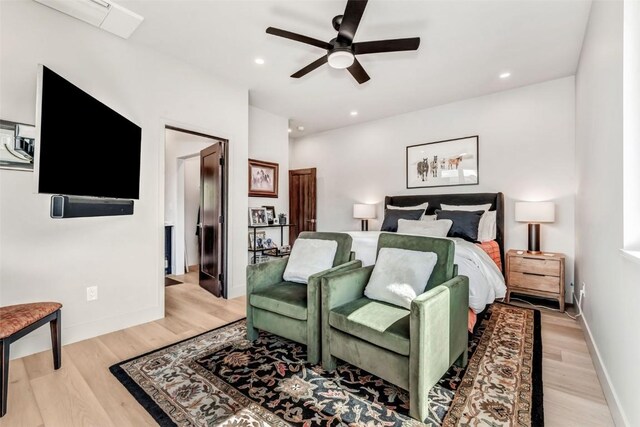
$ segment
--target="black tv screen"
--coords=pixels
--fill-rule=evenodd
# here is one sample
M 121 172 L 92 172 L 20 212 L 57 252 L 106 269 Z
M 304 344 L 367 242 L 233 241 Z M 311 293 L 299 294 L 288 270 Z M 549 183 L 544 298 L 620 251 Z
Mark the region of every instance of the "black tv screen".
M 39 85 L 40 113 L 39 132 L 38 193 L 130 199 L 139 199 L 139 186 L 141 143 L 141 128 L 80 89 L 43 65 Z

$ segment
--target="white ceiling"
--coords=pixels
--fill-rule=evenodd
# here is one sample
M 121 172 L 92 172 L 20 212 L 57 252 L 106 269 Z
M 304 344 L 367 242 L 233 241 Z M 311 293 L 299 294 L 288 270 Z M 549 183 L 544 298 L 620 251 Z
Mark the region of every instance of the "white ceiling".
M 364 55 L 359 60 L 372 78 L 359 86 L 346 70 L 337 70 L 325 65 L 300 79 L 289 78 L 291 74 L 324 54 L 322 49 L 265 34 L 266 27 L 273 26 L 327 41 L 337 36 L 330 23 L 333 16 L 343 13 L 347 0 L 332 1 L 283 0 L 279 1 L 219 0 L 200 1 L 120 0 L 120 4 L 144 16 L 145 20 L 130 40 L 176 57 L 249 89 L 250 104 L 290 119 L 294 129 L 292 136 L 299 136 L 296 125 L 304 124 L 306 134 L 376 119 L 525 85 L 575 74 L 591 2 L 580 0 L 424 1 L 370 0 L 354 41 L 361 41 L 419 36 L 422 42 L 418 51 Z M 510 70 L 512 77 L 502 80 L 497 75 Z M 264 66 L 253 63 L 256 56 L 265 59 Z M 360 112 L 355 118 L 348 113 L 353 110 Z

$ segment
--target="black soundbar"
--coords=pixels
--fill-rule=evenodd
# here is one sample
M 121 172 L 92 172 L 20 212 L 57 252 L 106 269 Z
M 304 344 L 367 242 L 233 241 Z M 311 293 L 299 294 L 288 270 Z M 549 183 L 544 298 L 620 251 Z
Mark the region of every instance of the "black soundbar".
M 51 196 L 51 209 L 50 213 L 51 217 L 56 219 L 65 218 L 94 217 L 109 216 L 132 215 L 134 210 L 134 200 L 113 199 L 84 197 L 57 195 Z

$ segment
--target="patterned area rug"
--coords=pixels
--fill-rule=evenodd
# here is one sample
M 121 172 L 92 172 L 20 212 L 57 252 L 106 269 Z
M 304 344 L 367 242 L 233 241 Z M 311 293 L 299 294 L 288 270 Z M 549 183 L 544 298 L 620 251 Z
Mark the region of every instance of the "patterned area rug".
M 265 333 L 254 343 L 245 340 L 245 324 L 242 320 L 112 366 L 110 370 L 157 422 L 163 426 L 327 426 L 407 426 L 424 425 L 408 417 L 409 403 L 407 392 L 375 376 L 348 364 L 340 364 L 335 372 L 324 371 L 321 367 L 306 364 L 305 346 Z M 534 310 L 497 303 L 488 308 L 470 338 L 470 359 L 466 370 L 453 366 L 429 393 L 431 404 L 427 426 L 543 426 L 542 393 L 542 354 L 540 330 L 540 313 Z

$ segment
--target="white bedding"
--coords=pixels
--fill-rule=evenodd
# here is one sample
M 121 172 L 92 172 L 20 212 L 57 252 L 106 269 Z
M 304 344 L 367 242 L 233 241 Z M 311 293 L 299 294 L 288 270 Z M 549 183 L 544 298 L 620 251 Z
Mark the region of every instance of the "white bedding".
M 483 311 L 486 306 L 498 298 L 503 298 L 506 294 L 506 288 L 504 279 L 500 271 L 492 259 L 480 248 L 474 244 L 458 238 L 452 238 L 456 245 L 454 262 L 458 265 L 458 274 L 469 277 L 469 306 L 476 313 Z M 362 231 L 360 232 L 347 232 L 353 239 L 352 249 L 356 255 L 356 259 L 361 260 L 364 266 L 371 265 L 375 263 L 379 231 Z

